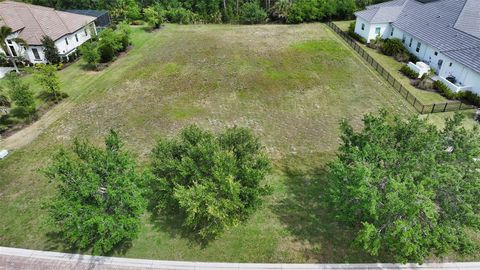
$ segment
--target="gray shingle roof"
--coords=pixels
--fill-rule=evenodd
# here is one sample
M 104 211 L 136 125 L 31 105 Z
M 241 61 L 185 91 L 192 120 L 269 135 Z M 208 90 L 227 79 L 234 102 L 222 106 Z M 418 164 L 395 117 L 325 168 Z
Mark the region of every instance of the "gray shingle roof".
M 384 3 L 367 7 L 365 11 L 357 12 L 358 16 L 372 23 L 389 22 L 394 26 L 424 42 L 457 61 L 474 70 L 480 73 L 480 0 L 440 0 L 428 3 L 422 3 L 415 0 L 396 0 Z M 392 6 L 396 7 L 400 9 L 399 15 L 392 14 Z M 390 14 L 380 15 L 378 13 L 390 13 Z
M 465 6 L 458 19 L 454 27 L 459 30 L 474 36 L 480 39 L 480 0 L 468 0 L 465 4 Z

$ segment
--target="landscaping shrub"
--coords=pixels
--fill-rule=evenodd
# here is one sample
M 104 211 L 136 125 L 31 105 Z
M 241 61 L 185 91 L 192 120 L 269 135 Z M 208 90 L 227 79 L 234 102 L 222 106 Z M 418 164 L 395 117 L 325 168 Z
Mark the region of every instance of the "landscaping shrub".
M 400 70 L 402 73 L 411 79 L 418 79 L 419 75 L 420 74 L 416 72 L 406 65 L 404 65 Z
M 117 31 L 114 32 L 117 34 L 117 35 L 121 45 L 120 49 L 116 51 L 119 52 L 126 51 L 129 46 L 130 46 L 131 42 L 131 31 L 130 27 L 126 24 L 124 23 L 118 24 Z
M 405 47 L 403 45 L 402 41 L 399 39 L 393 38 L 395 39 L 386 39 L 383 43 L 381 47 L 381 52 L 386 55 L 391 56 L 395 56 L 406 51 Z
M 434 82 L 434 88 L 438 90 L 441 94 L 442 95 L 448 99 L 453 100 L 457 98 L 456 94 L 445 84 L 439 80 L 438 80 Z
M 282 22 L 286 22 L 292 8 L 292 1 L 290 0 L 278 0 L 274 5 L 270 11 L 272 17 L 276 20 Z
M 409 56 L 409 61 L 413 63 L 416 63 L 420 61 L 420 60 L 417 56 L 412 53 L 408 52 Z
M 409 61 L 410 61 L 410 54 L 405 50 L 406 51 L 399 52 L 399 53 L 395 55 L 395 59 L 399 62 L 405 63 Z
M 96 69 L 100 61 L 100 54 L 98 49 L 96 45 L 92 42 L 85 42 L 80 48 L 80 50 L 82 57 L 86 63 L 88 68 L 92 69 Z
M 57 103 L 68 96 L 67 94 L 60 91 L 61 86 L 60 85 L 60 80 L 57 73 L 57 66 L 53 65 L 48 65 L 40 64 L 36 65 L 36 69 L 34 75 L 35 80 L 43 87 L 43 91 L 40 93 L 40 97 L 47 102 L 51 101 L 52 102 Z
M 270 189 L 262 183 L 270 169 L 270 163 L 264 150 L 258 139 L 248 129 L 240 128 L 231 128 L 218 135 L 212 133 L 195 126 L 191 126 L 184 129 L 178 138 L 159 140 L 152 154 L 152 172 L 156 177 L 150 182 L 152 206 L 163 214 L 175 215 L 181 219 L 183 227 L 197 240 L 203 242 L 211 240 L 225 230 L 247 219 L 262 203 L 262 198 Z
M 480 107 L 480 97 L 478 94 L 474 93 L 471 91 L 461 91 L 463 92 L 459 92 L 456 94 L 456 98 L 461 100 L 464 101 L 464 102 L 475 106 Z
M 130 24 L 135 26 L 139 26 L 144 24 L 145 22 L 142 20 L 133 20 Z
M 259 2 L 248 2 L 244 4 L 243 4 L 240 11 L 240 20 L 242 23 L 249 24 L 257 24 L 265 22 L 265 21 L 267 17 L 267 13 L 262 9 L 258 3 Z
M 20 118 L 27 118 L 35 114 L 36 109 L 35 104 L 34 93 L 30 89 L 29 85 L 22 82 L 17 74 L 11 73 L 6 76 L 7 84 L 9 91 L 9 96 L 15 106 L 11 113 L 19 112 L 15 114 Z

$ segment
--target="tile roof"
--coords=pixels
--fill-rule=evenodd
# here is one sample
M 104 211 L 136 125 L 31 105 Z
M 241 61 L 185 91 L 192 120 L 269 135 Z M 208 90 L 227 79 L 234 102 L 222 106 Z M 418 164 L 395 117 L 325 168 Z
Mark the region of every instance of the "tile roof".
M 356 13 L 356 15 L 372 23 L 392 23 L 393 26 L 413 36 L 435 48 L 446 55 L 454 59 L 475 71 L 480 72 L 480 0 L 438 0 L 433 2 L 423 3 L 416 0 L 395 0 L 381 4 L 369 6 L 366 10 Z M 397 7 L 398 15 L 392 13 L 392 7 Z
M 11 1 L 0 2 L 0 25 L 7 25 L 15 32 L 20 31 L 19 37 L 25 40 L 30 45 L 40 45 L 42 37 L 46 35 L 55 40 L 57 40 L 65 35 L 73 33 L 87 24 L 94 21 L 95 17 L 81 15 L 60 11 L 50 8 Z

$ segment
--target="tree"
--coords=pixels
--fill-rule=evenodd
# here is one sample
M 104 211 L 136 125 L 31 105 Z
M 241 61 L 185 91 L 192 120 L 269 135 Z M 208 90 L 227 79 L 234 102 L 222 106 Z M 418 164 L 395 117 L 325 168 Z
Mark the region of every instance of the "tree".
M 6 77 L 9 97 L 17 108 L 11 113 L 18 117 L 25 118 L 30 116 L 34 114 L 36 109 L 35 104 L 34 93 L 30 89 L 29 85 L 21 81 L 17 74 L 9 73 Z
M 260 6 L 256 1 L 252 2 L 248 2 L 242 5 L 240 12 L 240 19 L 242 23 L 249 24 L 256 24 L 265 22 L 267 15 L 266 13 Z
M 98 45 L 98 49 L 100 54 L 100 58 L 103 63 L 111 61 L 115 56 L 115 54 L 121 50 L 123 46 L 118 34 L 114 31 L 111 29 L 104 29 L 100 34 L 100 40 Z
M 13 33 L 11 28 L 7 26 L 1 26 L 0 29 L 0 46 L 4 53 L 6 58 L 10 61 L 14 67 L 16 72 L 19 73 L 19 71 L 16 62 L 18 56 L 12 55 L 9 53 L 9 49 L 7 43 L 7 38 L 11 36 Z M 17 37 L 18 38 L 14 38 L 8 39 L 16 43 L 21 46 L 25 47 L 29 47 L 25 40 L 22 39 Z
M 94 254 L 108 254 L 118 247 L 127 243 L 136 237 L 139 231 L 141 223 L 140 218 L 145 209 L 146 204 L 142 196 L 142 184 L 145 180 L 146 175 L 137 172 L 135 162 L 128 153 L 122 150 L 122 143 L 115 131 L 111 131 L 105 139 L 106 149 L 101 149 L 94 146 L 87 141 L 82 142 L 76 139 L 71 150 L 63 150 L 54 156 L 52 164 L 45 171 L 45 175 L 56 184 L 56 193 L 50 202 L 46 205 L 51 219 L 61 238 L 72 247 L 83 250 L 91 248 Z
M 60 58 L 59 53 L 54 41 L 48 36 L 44 35 L 41 40 L 44 51 L 45 57 L 48 62 L 52 64 L 59 64 L 60 62 Z
M 463 116 L 458 114 L 451 119 L 446 120 L 446 126 L 442 131 L 425 121 L 413 116 L 408 122 L 398 118 L 392 119 L 383 111 L 379 116 L 369 114 L 364 117 L 364 130 L 357 132 L 344 121 L 341 126 L 342 140 L 337 159 L 330 165 L 330 179 L 329 200 L 338 219 L 352 226 L 356 231 L 356 243 L 374 256 L 381 251 L 392 254 L 396 260 L 403 263 L 411 261 L 421 263 L 432 253 L 438 256 L 452 250 L 463 254 L 474 252 L 478 248 L 468 236 L 468 230 L 480 232 L 480 205 L 478 201 L 480 194 L 480 134 L 477 126 L 472 131 L 461 127 Z
M 80 50 L 82 57 L 87 64 L 88 67 L 93 69 L 97 69 L 97 67 L 100 61 L 100 54 L 98 49 L 95 43 L 91 42 L 85 42 L 80 48 Z
M 178 139 L 160 139 L 152 153 L 152 169 L 155 176 L 150 184 L 152 200 L 157 210 L 178 215 L 183 219 L 183 225 L 186 230 L 194 233 L 197 240 L 207 241 L 212 239 L 223 231 L 246 219 L 261 203 L 261 199 L 268 191 L 268 187 L 261 185 L 262 181 L 269 172 L 270 164 L 257 138 L 253 136 L 249 130 L 241 128 L 230 128 L 218 136 L 194 126 L 184 128 Z
M 290 11 L 292 7 L 292 1 L 290 0 L 278 0 L 274 5 L 271 10 L 272 16 L 282 22 L 286 22 L 287 19 L 289 15 Z
M 145 20 L 148 24 L 148 25 L 154 29 L 156 29 L 160 28 L 161 21 L 161 17 L 159 13 L 155 8 L 156 7 L 148 7 L 143 10 Z
M 45 100 L 50 100 L 56 103 L 63 99 L 67 95 L 60 91 L 60 80 L 57 74 L 57 65 L 47 65 L 41 64 L 36 66 L 36 70 L 34 76 L 35 80 L 43 87 L 43 93 L 41 93 Z

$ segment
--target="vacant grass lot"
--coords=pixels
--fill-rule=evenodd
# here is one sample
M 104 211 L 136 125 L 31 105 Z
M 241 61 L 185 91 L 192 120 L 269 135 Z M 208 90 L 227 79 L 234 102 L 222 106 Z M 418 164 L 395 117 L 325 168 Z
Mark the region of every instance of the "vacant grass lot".
M 267 179 L 274 191 L 265 204 L 248 222 L 229 231 L 205 247 L 198 246 L 181 237 L 165 220 L 151 220 L 147 213 L 144 217 L 144 225 L 138 238 L 123 256 L 157 259 L 244 262 L 362 262 L 389 261 L 388 256 L 371 257 L 352 246 L 352 233 L 335 222 L 322 202 L 327 184 L 325 166 L 332 158 L 339 143 L 338 123 L 345 117 L 360 129 L 363 114 L 385 108 L 395 114 L 405 117 L 413 114 L 413 110 L 398 93 L 389 87 L 374 73 L 332 32 L 322 24 L 291 26 L 228 26 L 210 25 L 184 26 L 168 25 L 164 30 L 153 33 L 144 33 L 139 27 L 134 30 L 134 49 L 102 72 L 87 72 L 77 63 L 60 73 L 64 91 L 71 95 L 67 101 L 52 112 L 61 115 L 29 145 L 13 152 L 6 160 L 0 161 L 0 245 L 50 250 L 65 250 L 51 235 L 42 203 L 51 196 L 53 189 L 39 170 L 48 164 L 50 156 L 62 146 L 69 145 L 75 137 L 88 138 L 99 144 L 110 128 L 116 129 L 124 139 L 126 147 L 145 164 L 157 136 L 172 136 L 184 126 L 195 123 L 211 130 L 216 130 L 235 125 L 249 127 L 260 137 L 275 164 L 274 173 Z

